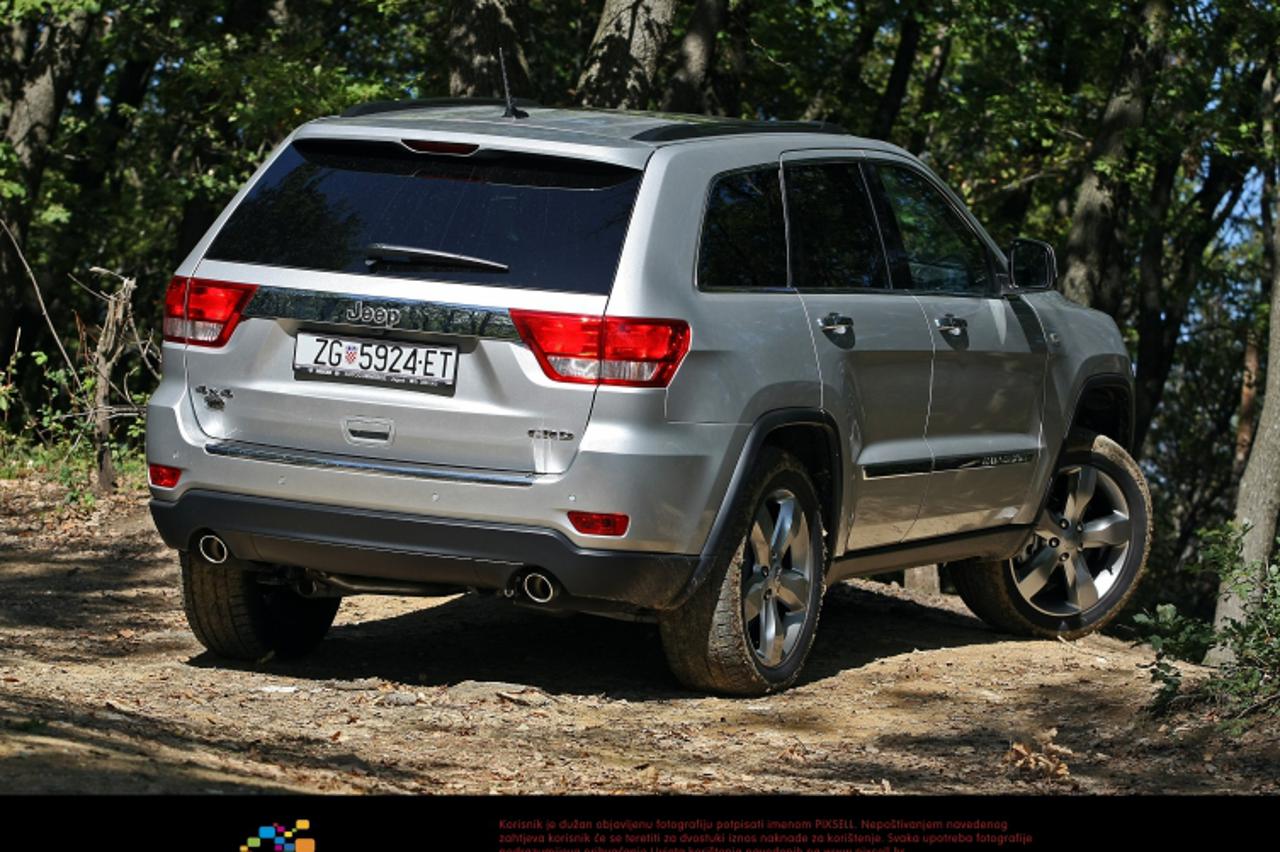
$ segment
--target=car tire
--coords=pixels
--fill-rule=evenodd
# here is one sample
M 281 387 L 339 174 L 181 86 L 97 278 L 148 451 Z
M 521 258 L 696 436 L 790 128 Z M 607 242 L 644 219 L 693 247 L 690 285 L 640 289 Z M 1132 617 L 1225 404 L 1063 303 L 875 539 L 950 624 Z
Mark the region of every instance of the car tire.
M 195 552 L 181 553 L 183 600 L 187 620 L 198 641 L 213 654 L 236 660 L 261 660 L 270 656 L 285 658 L 300 656 L 311 650 L 324 638 L 336 615 L 341 600 L 336 597 L 304 598 L 287 586 L 263 584 L 256 573 L 232 556 L 219 564 L 211 563 Z
M 677 609 L 660 613 L 658 620 L 663 646 L 672 672 L 685 685 L 693 689 L 737 695 L 759 695 L 787 688 L 796 680 L 814 641 L 825 584 L 826 555 L 819 500 L 806 468 L 793 456 L 767 447 L 737 498 L 721 548 L 714 556 L 710 574 L 689 599 Z M 771 545 L 767 538 L 776 533 L 779 539 Z
M 954 565 L 952 576 L 961 598 L 975 614 L 995 628 L 1009 633 L 1047 638 L 1073 639 L 1095 631 L 1112 621 L 1132 598 L 1143 574 L 1150 545 L 1151 500 L 1145 478 L 1131 456 L 1118 444 L 1104 435 L 1093 435 L 1083 442 L 1083 448 L 1063 453 L 1032 536 L 1020 553 L 1011 559 Z

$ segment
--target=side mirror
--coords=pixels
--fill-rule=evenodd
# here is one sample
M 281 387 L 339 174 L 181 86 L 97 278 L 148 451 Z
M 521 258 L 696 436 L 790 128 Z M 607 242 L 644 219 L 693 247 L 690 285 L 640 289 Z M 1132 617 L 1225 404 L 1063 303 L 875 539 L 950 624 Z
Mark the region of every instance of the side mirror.
M 1006 293 L 1014 293 L 1049 290 L 1055 286 L 1057 278 L 1056 258 L 1052 246 L 1042 241 L 1022 238 L 1013 239 L 1008 254 L 1011 284 Z

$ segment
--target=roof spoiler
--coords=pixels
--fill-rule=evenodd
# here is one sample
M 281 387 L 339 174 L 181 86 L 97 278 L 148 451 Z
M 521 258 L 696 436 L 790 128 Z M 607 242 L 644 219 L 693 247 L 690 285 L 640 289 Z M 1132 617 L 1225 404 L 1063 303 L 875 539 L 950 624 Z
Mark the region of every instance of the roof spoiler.
M 500 98 L 477 98 L 458 97 L 454 98 L 434 98 L 372 101 L 352 106 L 341 112 L 340 117 L 355 117 L 381 113 L 420 109 L 437 109 L 468 106 L 486 106 L 507 107 L 507 100 Z M 512 101 L 517 107 L 540 107 L 539 103 L 527 99 L 517 98 Z

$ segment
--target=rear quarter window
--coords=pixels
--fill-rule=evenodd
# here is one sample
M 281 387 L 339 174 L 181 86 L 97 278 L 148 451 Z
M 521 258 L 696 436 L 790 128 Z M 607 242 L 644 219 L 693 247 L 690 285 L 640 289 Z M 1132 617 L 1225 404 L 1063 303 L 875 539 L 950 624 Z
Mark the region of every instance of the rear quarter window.
M 575 292 L 609 294 L 642 173 L 638 170 L 587 161 L 482 150 L 463 158 L 415 153 L 394 142 L 303 141 L 294 143 L 280 155 L 229 218 L 206 255 L 217 260 L 317 270 Z M 370 249 L 380 244 L 437 252 L 438 259 L 401 255 L 394 258 Z M 507 269 L 478 268 L 446 260 L 444 254 L 479 259 Z
M 785 232 L 778 169 L 776 165 L 718 175 L 712 181 L 706 206 L 699 247 L 697 278 L 698 288 L 706 290 L 726 289 L 731 290 L 787 287 Z

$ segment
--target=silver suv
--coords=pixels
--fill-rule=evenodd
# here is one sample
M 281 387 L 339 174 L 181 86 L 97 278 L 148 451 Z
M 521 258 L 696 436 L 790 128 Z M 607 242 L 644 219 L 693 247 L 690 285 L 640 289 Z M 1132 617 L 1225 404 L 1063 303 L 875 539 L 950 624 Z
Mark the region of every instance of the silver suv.
M 302 125 L 276 149 L 177 270 L 165 297 L 165 375 L 150 404 L 147 435 L 154 521 L 167 544 L 180 552 L 186 612 L 195 636 L 214 653 L 243 660 L 305 652 L 324 636 L 344 595 L 488 592 L 531 606 L 656 619 L 673 673 L 691 688 L 752 695 L 791 685 L 811 648 L 825 589 L 841 579 L 946 562 L 967 605 L 999 630 L 1051 637 L 1077 637 L 1109 621 L 1133 593 L 1149 547 L 1150 496 L 1130 455 L 1132 378 L 1126 350 L 1114 322 L 1055 293 L 1052 249 L 1021 239 L 1005 255 L 940 179 L 907 152 L 824 125 L 538 108 L 507 118 L 498 103 L 419 101 L 367 105 Z

